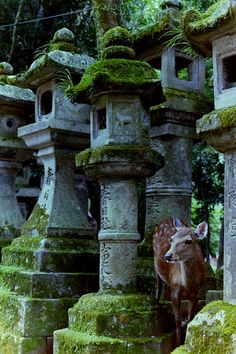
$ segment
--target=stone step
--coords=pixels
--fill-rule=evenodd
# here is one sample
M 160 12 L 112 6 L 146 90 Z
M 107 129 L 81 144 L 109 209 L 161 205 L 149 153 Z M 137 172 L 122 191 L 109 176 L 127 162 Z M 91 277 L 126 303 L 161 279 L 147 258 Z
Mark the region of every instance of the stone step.
M 0 339 L 1 345 L 0 350 L 0 354 L 43 354 L 48 353 L 47 350 L 48 350 L 47 339 L 44 337 L 22 337 L 17 335 L 13 335 L 12 332 L 8 332 L 2 333 L 0 331 Z
M 93 292 L 98 290 L 98 274 L 92 273 L 51 273 L 30 271 L 16 267 L 0 266 L 0 284 L 16 294 L 24 296 L 29 296 L 35 298 L 61 298 L 78 297 L 89 292 Z
M 68 329 L 64 329 L 62 330 L 58 330 L 54 332 L 54 348 L 53 353 L 56 354 L 103 354 L 145 354 L 170 354 L 175 347 L 175 332 L 166 333 L 159 337 L 154 337 L 150 338 L 144 337 L 121 337 L 123 338 L 91 335 L 86 333 L 83 333 Z
M 78 298 L 48 299 L 40 299 L 25 297 L 13 294 L 8 290 L 1 287 L 0 290 L 0 324 L 1 334 L 10 332 L 23 337 L 47 337 L 52 336 L 54 330 L 64 328 L 68 325 L 68 308 L 72 307 L 78 300 Z
M 41 249 L 37 250 L 33 249 L 20 249 L 11 246 L 5 247 L 2 251 L 2 264 L 8 266 L 17 266 L 34 270 L 45 272 L 83 272 L 81 273 L 93 272 L 91 273 L 98 271 L 99 267 L 99 258 L 98 254 L 91 253 L 93 254 L 84 253 L 80 251 L 71 251 L 67 250 L 63 251 L 52 251 L 45 249 Z
M 171 308 L 169 304 L 158 307 L 153 304 L 153 298 L 146 295 L 135 294 L 129 295 L 88 294 L 81 297 L 74 307 L 69 310 L 69 329 L 75 329 L 79 332 L 92 334 L 100 336 L 124 337 L 156 337 L 163 333 L 171 331 L 175 329 L 175 323 Z

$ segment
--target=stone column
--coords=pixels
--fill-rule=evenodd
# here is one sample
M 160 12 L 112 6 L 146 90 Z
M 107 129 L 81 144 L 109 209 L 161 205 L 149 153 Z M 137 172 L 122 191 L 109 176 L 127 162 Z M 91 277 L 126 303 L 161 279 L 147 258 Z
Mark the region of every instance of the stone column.
M 137 196 L 136 183 L 135 179 L 126 180 L 124 179 L 117 179 L 113 180 L 109 179 L 100 179 L 101 191 L 101 229 L 99 233 L 100 249 L 100 291 L 112 290 L 133 290 L 136 286 L 137 247 L 137 242 L 140 238 L 137 228 Z
M 89 115 L 90 107 L 86 104 L 71 103 L 59 85 L 58 78 L 63 70 L 68 69 L 80 80 L 83 70 L 90 65 L 93 59 L 85 55 L 73 54 L 65 50 L 69 48 L 76 50 L 73 44 L 74 34 L 65 28 L 57 32 L 51 42 L 52 47 L 56 42 L 56 49 L 36 60 L 25 74 L 14 77 L 18 85 L 29 86 L 36 89 L 35 122 L 18 128 L 18 136 L 22 138 L 31 149 L 38 150 L 37 156 L 44 165 L 44 181 L 40 195 L 31 215 L 21 228 L 21 235 L 8 247 L 4 247 L 0 274 L 1 280 L 0 295 L 0 347 L 2 351 L 11 354 L 26 354 L 30 351 L 35 354 L 52 353 L 52 347 L 53 331 L 68 325 L 68 308 L 73 306 L 81 294 L 98 290 L 98 244 L 93 238 L 94 231 L 88 221 L 86 213 L 82 210 L 75 186 L 75 154 L 89 146 Z
M 7 84 L 9 75 L 14 71 L 10 64 L 6 63 L 1 63 L 2 71 L 3 71 L 1 79 L 5 81 L 0 84 L 0 250 L 5 246 L 10 244 L 12 240 L 20 234 L 20 228 L 24 221 L 16 198 L 15 182 L 17 173 L 22 167 L 22 162 L 30 158 L 31 152 L 22 140 L 17 138 L 17 128 L 25 123 L 25 121 L 28 116 L 33 110 L 35 99 L 35 95 L 31 90 L 19 88 L 15 86 Z
M 72 353 L 71 348 L 79 347 L 81 352 L 98 353 L 125 353 L 129 351 L 134 353 L 150 351 L 154 353 L 160 350 L 167 351 L 173 348 L 173 332 L 161 338 L 157 337 L 162 333 L 161 322 L 158 316 L 158 312 L 150 296 L 139 294 L 136 289 L 137 267 L 137 244 L 140 237 L 137 229 L 138 213 L 138 206 L 136 184 L 139 179 L 148 177 L 161 167 L 163 161 L 162 156 L 149 147 L 149 114 L 144 107 L 144 102 L 162 101 L 162 91 L 154 70 L 146 63 L 129 59 L 123 60 L 135 53 L 127 46 L 130 41 L 129 34 L 124 28 L 113 28 L 104 35 L 105 50 L 101 53 L 107 58 L 98 62 L 87 70 L 75 91 L 79 94 L 78 99 L 84 98 L 92 102 L 91 117 L 91 148 L 84 151 L 76 156 L 76 163 L 79 168 L 84 170 L 87 175 L 98 178 L 101 189 L 101 228 L 98 235 L 100 247 L 100 286 L 98 294 L 87 294 L 82 297 L 69 313 L 69 328 L 55 332 L 54 354 Z M 85 88 L 82 80 L 91 82 L 91 86 Z M 117 59 L 107 60 L 114 54 L 118 55 Z M 168 322 L 170 333 L 172 328 L 172 323 Z M 138 78 L 138 83 L 134 82 L 134 78 Z M 119 42 L 119 47 L 113 44 Z M 149 101 L 144 101 L 147 96 Z
M 225 210 L 224 217 L 224 230 L 225 234 L 224 241 L 224 301 L 232 304 L 236 304 L 236 291 L 235 287 L 236 281 L 235 271 L 236 263 L 236 259 L 234 256 L 234 250 L 236 246 L 236 220 L 235 215 L 236 205 L 235 201 L 236 195 L 235 189 L 236 183 L 236 172 L 235 174 L 236 162 L 235 123 L 231 120 L 232 114 L 236 114 L 236 106 L 233 107 L 211 112 L 210 114 L 205 116 L 198 121 L 198 132 L 207 142 L 210 145 L 218 151 L 223 152 L 225 157 L 225 177 L 224 206 Z

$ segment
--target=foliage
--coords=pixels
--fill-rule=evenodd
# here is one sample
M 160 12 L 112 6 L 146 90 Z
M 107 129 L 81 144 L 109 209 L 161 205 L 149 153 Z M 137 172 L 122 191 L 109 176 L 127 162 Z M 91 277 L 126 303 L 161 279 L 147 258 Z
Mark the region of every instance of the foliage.
M 224 184 L 224 162 L 223 155 L 214 150 L 204 142 L 199 142 L 194 146 L 193 153 L 193 212 L 192 217 L 194 225 L 195 224 L 199 223 L 199 220 L 206 220 L 210 225 L 210 254 L 215 255 L 217 251 L 221 225 L 221 221 L 223 216 L 223 206 Z
M 37 19 L 39 21 L 28 23 L 18 24 L 16 30 L 16 39 L 11 62 L 14 68 L 15 73 L 25 69 L 26 66 L 29 67 L 33 60 L 34 51 L 49 42 L 52 38 L 54 33 L 61 28 L 66 27 L 74 32 L 76 40 L 76 45 L 81 48 L 81 52 L 87 53 L 93 56 L 96 55 L 95 32 L 91 14 L 91 0 L 86 0 L 65 2 L 64 0 L 53 1 L 51 0 L 24 0 L 23 9 L 18 20 L 19 22 Z M 0 54 L 1 52 L 0 61 L 7 61 L 9 56 L 12 39 L 13 27 L 3 27 L 1 26 L 14 23 L 16 14 L 18 9 L 18 3 L 14 0 L 0 0 Z M 42 18 L 75 11 L 79 11 L 78 12 L 63 16 L 41 20 Z

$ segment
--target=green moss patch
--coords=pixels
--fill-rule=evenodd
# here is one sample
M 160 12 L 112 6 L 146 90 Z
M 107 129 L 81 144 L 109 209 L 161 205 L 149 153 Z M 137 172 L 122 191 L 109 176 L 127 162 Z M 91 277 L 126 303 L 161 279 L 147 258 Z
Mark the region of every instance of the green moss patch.
M 104 48 L 111 46 L 121 45 L 124 46 L 124 45 L 129 46 L 131 45 L 131 37 L 129 32 L 127 29 L 117 26 L 116 26 L 107 31 L 103 36 L 101 40 L 101 47 Z
M 208 132 L 219 131 L 226 128 L 235 128 L 236 126 L 236 107 L 234 106 L 229 108 L 217 110 L 205 115 L 200 119 L 197 122 L 197 133 L 202 134 L 200 133 Z
M 26 235 L 28 235 L 41 236 L 45 234 L 47 225 L 48 225 L 48 220 L 49 216 L 43 208 L 37 203 L 33 210 L 33 211 L 30 217 L 24 224 L 21 229 L 21 234 Z
M 235 353 L 236 349 L 236 320 L 235 322 L 236 314 L 236 306 L 225 303 L 222 301 L 217 301 L 209 304 L 202 309 L 196 316 L 193 321 L 189 324 L 185 344 L 185 348 L 188 353 L 210 354 Z
M 177 348 L 172 352 L 170 353 L 172 354 L 188 354 L 188 353 L 185 348 L 185 346 L 181 346 Z
M 80 153 L 76 155 L 76 165 L 79 167 L 85 167 L 90 164 L 98 164 L 106 162 L 120 162 L 120 160 L 126 161 L 130 163 L 140 163 L 144 162 L 151 163 L 157 166 L 162 166 L 163 160 L 159 153 L 146 146 L 122 145 L 115 145 L 111 146 L 104 146 L 100 148 L 93 148 L 87 149 Z
M 72 354 L 92 354 L 90 353 L 102 354 L 106 353 L 107 354 L 121 354 L 126 353 L 126 344 L 125 342 L 115 338 L 111 338 L 103 336 L 99 336 L 91 335 L 84 333 L 78 333 L 78 332 L 66 329 L 67 330 L 56 331 L 55 334 L 56 345 L 55 346 L 55 354 L 65 354 L 63 353 Z
M 198 93 L 192 92 L 187 92 L 183 90 L 179 90 L 167 87 L 162 90 L 167 101 L 158 105 L 150 107 L 150 111 L 156 111 L 163 108 L 169 108 L 177 110 L 183 110 L 188 112 L 192 112 L 202 114 L 211 110 L 213 106 L 213 100 L 212 100 L 204 95 Z
M 94 64 L 87 68 L 79 84 L 71 88 L 66 91 L 67 95 L 82 100 L 87 100 L 90 95 L 94 94 L 96 90 L 113 89 L 119 89 L 123 90 L 128 89 L 137 89 L 148 83 L 153 83 L 158 80 L 158 76 L 155 70 L 147 63 L 135 60 L 121 59 L 109 59 L 105 60 L 99 60 Z
M 101 55 L 101 59 L 108 59 L 117 58 L 134 59 L 135 57 L 135 52 L 132 48 L 120 45 L 113 45 L 115 46 L 110 46 L 102 50 Z
M 212 52 L 212 40 L 214 37 L 223 35 L 233 28 L 235 25 L 235 18 L 236 10 L 235 6 L 231 5 L 230 1 L 226 0 L 221 0 L 209 7 L 209 9 L 205 13 L 201 14 L 195 10 L 191 10 L 187 11 L 183 17 L 182 26 L 185 35 L 187 39 L 191 44 L 196 51 L 206 56 L 210 57 Z
M 220 0 L 215 3 L 211 6 L 208 9 L 205 13 L 201 14 L 195 10 L 187 11 L 184 17 L 184 23 L 188 25 L 185 27 L 186 31 L 192 33 L 205 32 L 209 32 L 225 23 L 226 20 L 233 17 L 233 9 L 230 5 L 229 0 Z

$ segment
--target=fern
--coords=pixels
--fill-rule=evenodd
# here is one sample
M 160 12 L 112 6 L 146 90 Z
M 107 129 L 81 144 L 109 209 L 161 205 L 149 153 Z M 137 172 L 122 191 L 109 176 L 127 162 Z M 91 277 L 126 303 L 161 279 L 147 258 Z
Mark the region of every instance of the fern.
M 166 35 L 171 38 L 165 42 L 165 47 L 168 48 L 172 48 L 176 46 L 180 46 L 183 52 L 194 57 L 198 56 L 198 55 L 194 49 L 189 43 L 186 38 L 181 28 L 175 28 L 166 32 L 165 35 Z
M 63 92 L 69 99 L 73 101 L 75 97 L 73 96 L 75 96 L 72 89 L 73 89 L 74 85 L 72 77 L 70 71 L 67 69 L 65 69 L 65 71 L 59 73 L 59 74 L 57 78 L 57 86 L 61 92 Z

